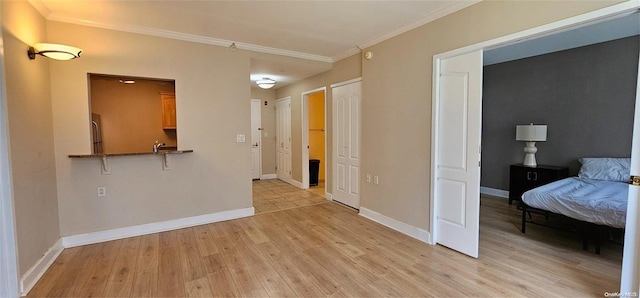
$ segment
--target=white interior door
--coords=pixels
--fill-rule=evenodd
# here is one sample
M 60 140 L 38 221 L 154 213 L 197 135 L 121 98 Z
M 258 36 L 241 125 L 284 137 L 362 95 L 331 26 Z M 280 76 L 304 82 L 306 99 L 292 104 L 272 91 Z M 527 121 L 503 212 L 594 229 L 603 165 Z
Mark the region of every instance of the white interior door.
M 261 175 L 261 105 L 259 99 L 251 99 L 251 152 L 252 160 L 251 175 L 252 179 L 260 179 Z
M 290 98 L 276 100 L 276 142 L 277 146 L 276 169 L 277 178 L 290 183 L 292 182 L 291 169 L 291 111 L 291 102 Z
M 435 163 L 435 208 L 436 224 L 434 237 L 436 242 L 473 257 L 478 258 L 479 225 L 480 154 L 481 116 L 482 72 L 482 50 L 440 60 L 440 72 L 438 78 L 438 106 L 434 106 L 435 111 L 435 134 L 437 141 Z
M 620 293 L 640 293 L 640 202 L 640 186 L 636 185 L 638 183 L 632 183 L 629 187 L 628 201 L 626 221 L 621 282 L 621 288 Z M 631 175 L 640 178 L 640 76 L 639 74 L 637 85 L 633 135 L 632 143 L 631 164 Z M 640 64 L 638 68 L 640 74 Z
M 360 128 L 361 84 L 360 80 L 346 84 L 332 86 L 333 128 L 333 189 L 333 200 L 337 201 L 357 209 L 359 208 L 360 157 L 359 142 L 360 144 Z

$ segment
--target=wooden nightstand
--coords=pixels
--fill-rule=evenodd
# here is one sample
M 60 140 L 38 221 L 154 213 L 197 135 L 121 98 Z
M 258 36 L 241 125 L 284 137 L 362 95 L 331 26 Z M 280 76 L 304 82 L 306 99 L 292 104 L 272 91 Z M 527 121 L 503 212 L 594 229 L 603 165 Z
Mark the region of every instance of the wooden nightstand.
M 528 190 L 546 184 L 568 177 L 569 167 L 563 167 L 544 165 L 539 165 L 534 168 L 525 166 L 522 164 L 515 164 L 510 166 L 509 198 L 509 204 L 512 204 L 512 200 L 521 200 L 521 195 Z

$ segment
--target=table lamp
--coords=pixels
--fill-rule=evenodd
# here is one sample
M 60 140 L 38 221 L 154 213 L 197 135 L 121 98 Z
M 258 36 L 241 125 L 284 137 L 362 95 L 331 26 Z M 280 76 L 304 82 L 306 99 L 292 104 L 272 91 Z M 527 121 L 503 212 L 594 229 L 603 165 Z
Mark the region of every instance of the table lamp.
M 547 133 L 547 125 L 534 125 L 532 122 L 528 125 L 516 125 L 516 141 L 526 141 L 526 146 L 524 147 L 525 157 L 523 164 L 529 167 L 536 167 L 537 165 L 535 155 L 537 148 L 535 147 L 535 143 L 541 141 L 546 141 Z

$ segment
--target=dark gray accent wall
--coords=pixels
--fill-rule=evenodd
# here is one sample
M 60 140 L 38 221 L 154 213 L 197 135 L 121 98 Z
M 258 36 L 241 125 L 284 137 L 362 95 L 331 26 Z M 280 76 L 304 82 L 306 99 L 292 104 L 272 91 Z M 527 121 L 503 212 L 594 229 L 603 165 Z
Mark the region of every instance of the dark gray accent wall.
M 538 150 L 536 156 L 538 164 L 569 166 L 571 175 L 577 174 L 580 166 L 578 159 L 582 157 L 630 157 L 638 69 L 639 37 L 634 36 L 608 42 L 492 65 L 484 67 L 483 98 L 481 186 L 504 190 L 508 190 L 510 164 L 522 163 L 524 159 L 524 142 L 515 141 L 515 125 L 531 123 L 548 125 L 547 141 L 535 143 Z

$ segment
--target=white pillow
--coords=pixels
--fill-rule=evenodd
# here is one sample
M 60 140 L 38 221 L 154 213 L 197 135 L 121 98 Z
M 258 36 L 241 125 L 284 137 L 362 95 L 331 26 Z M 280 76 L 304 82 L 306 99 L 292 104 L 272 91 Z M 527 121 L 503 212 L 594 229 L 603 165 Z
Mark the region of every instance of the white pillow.
M 582 158 L 578 160 L 582 165 L 578 175 L 581 178 L 585 178 L 597 180 L 615 181 L 622 182 L 628 182 L 630 175 L 630 158 Z

